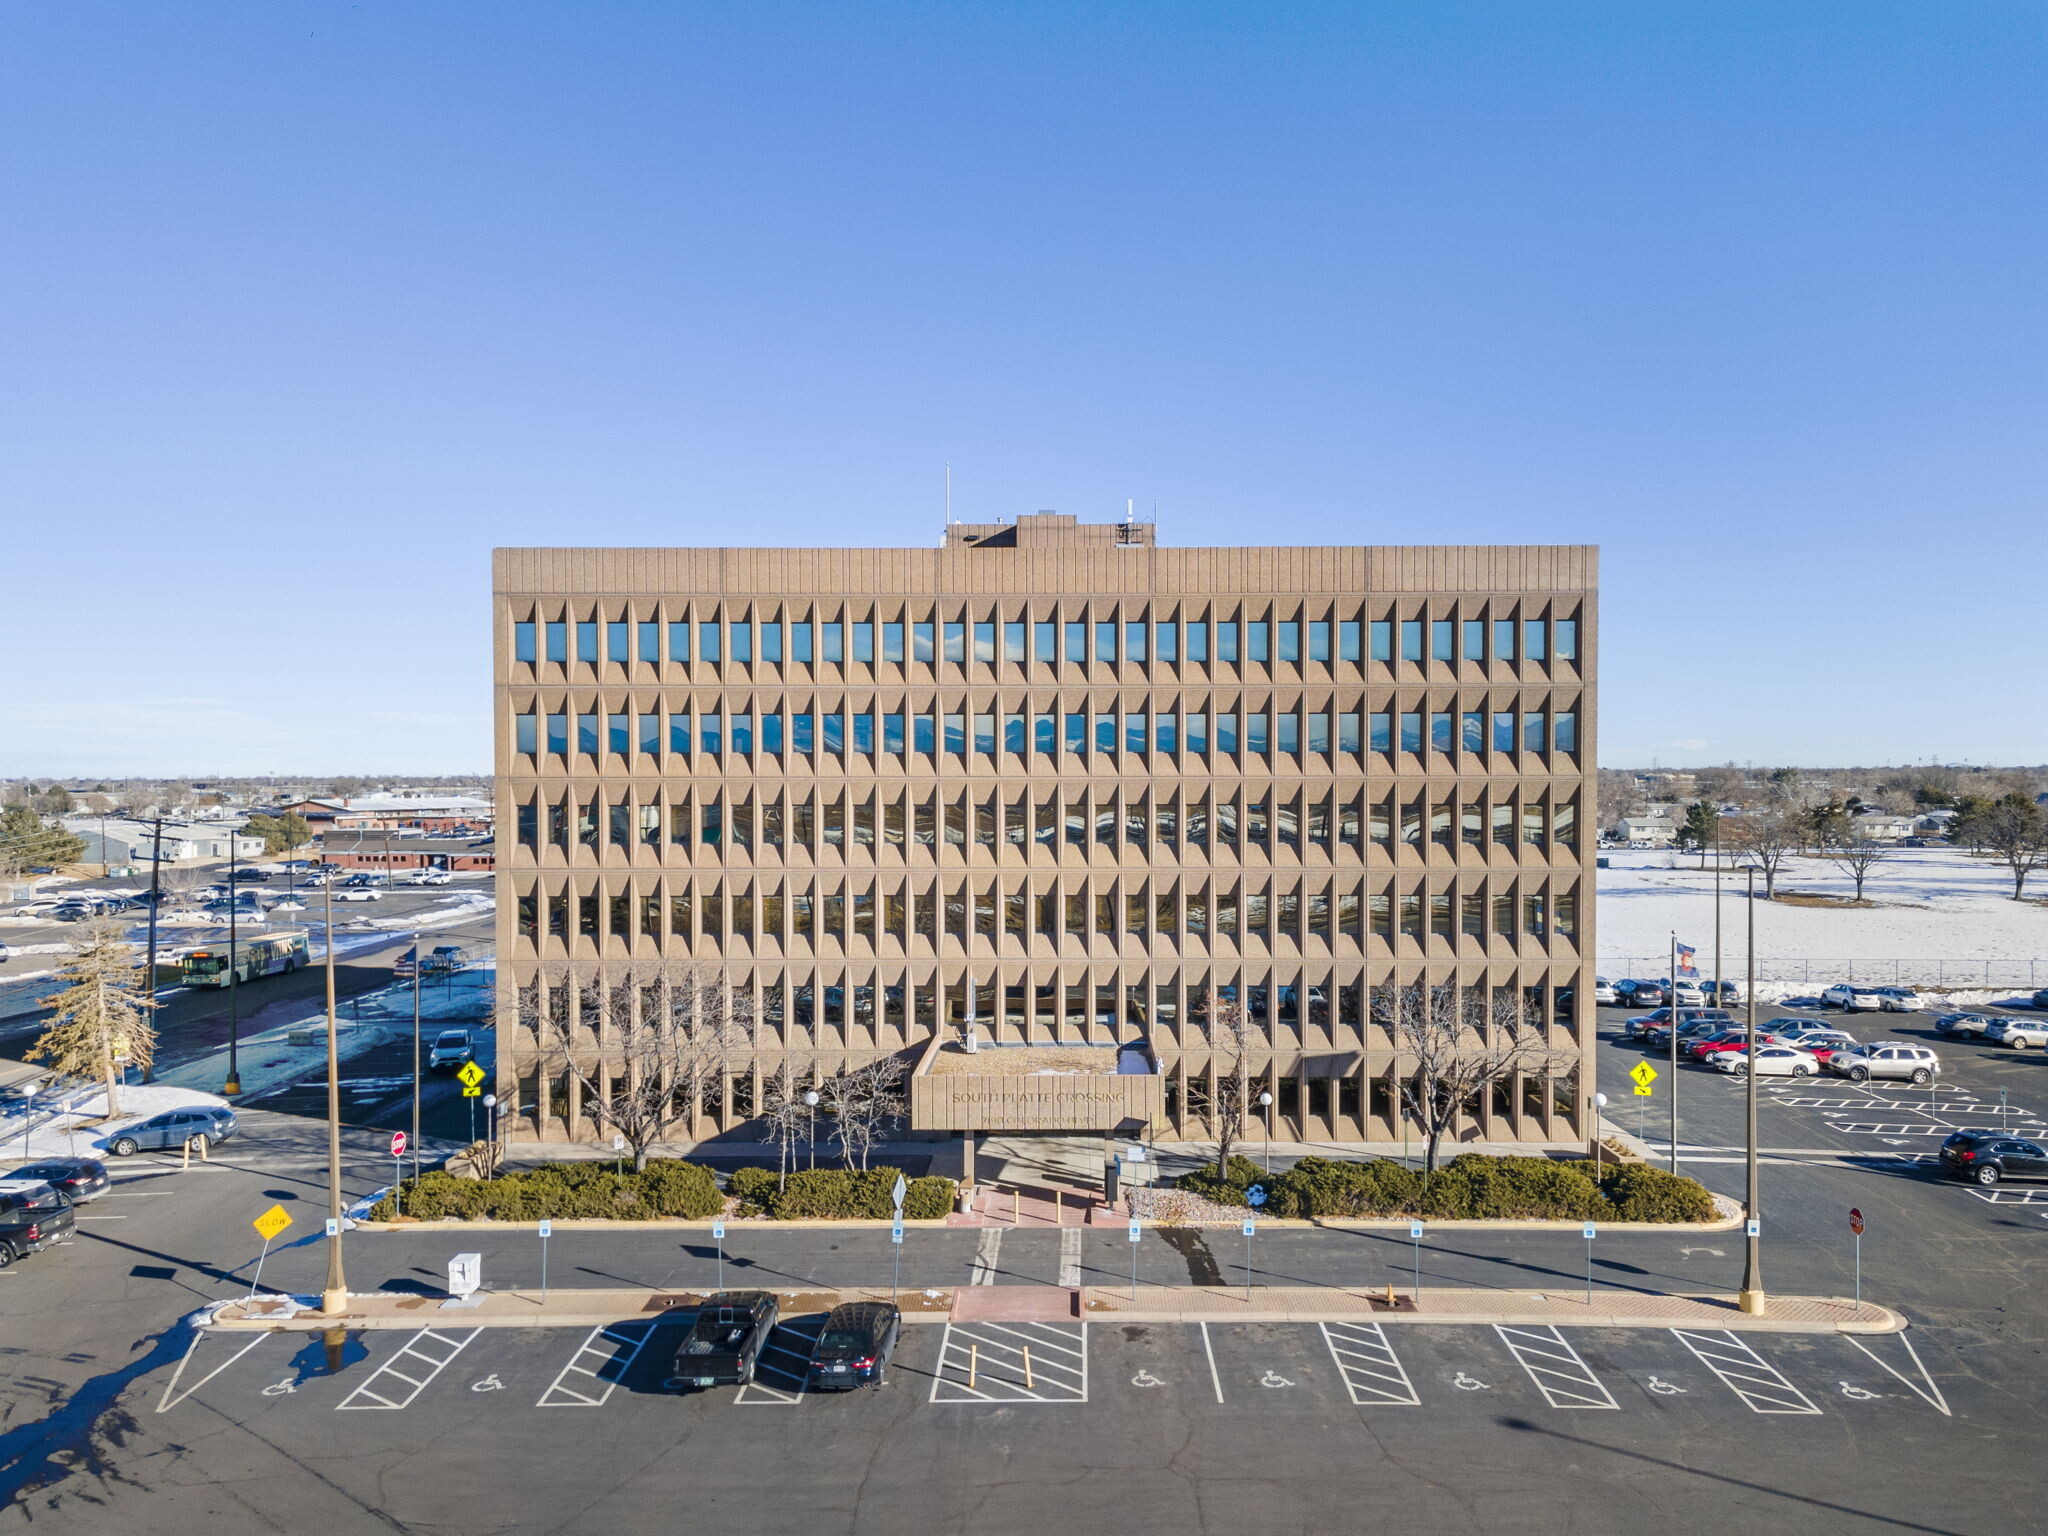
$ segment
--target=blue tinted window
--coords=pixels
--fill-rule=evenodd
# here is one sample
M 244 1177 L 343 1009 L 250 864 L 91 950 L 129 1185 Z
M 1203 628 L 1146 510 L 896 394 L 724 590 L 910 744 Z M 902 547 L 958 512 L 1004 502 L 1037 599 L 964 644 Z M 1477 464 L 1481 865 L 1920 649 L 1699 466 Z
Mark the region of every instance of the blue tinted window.
M 1144 664 L 1147 659 L 1148 626 L 1142 622 L 1126 622 L 1124 629 L 1124 661 L 1131 664 Z
M 1525 659 L 1534 662 L 1546 661 L 1548 655 L 1547 632 L 1548 627 L 1545 621 L 1539 619 L 1526 621 L 1523 628 L 1524 652 Z
M 961 623 L 945 623 L 943 632 L 944 648 L 944 660 L 950 663 L 965 663 L 965 625 Z
M 875 658 L 874 639 L 874 623 L 867 621 L 857 621 L 851 624 L 852 638 L 852 659 L 858 664 L 872 664 Z
M 1338 748 L 1341 752 L 1357 753 L 1362 751 L 1361 723 L 1362 717 L 1359 712 L 1344 712 L 1337 717 L 1339 725 Z
M 564 714 L 550 714 L 546 717 L 547 729 L 547 750 L 551 753 L 564 756 L 568 750 L 568 716 Z
M 1124 715 L 1124 751 L 1141 755 L 1148 746 L 1148 715 L 1143 712 L 1129 712 Z
M 1177 624 L 1168 621 L 1158 623 L 1155 628 L 1155 655 L 1157 660 L 1163 663 L 1176 663 L 1179 658 L 1179 633 Z
M 631 751 L 631 721 L 629 716 L 624 714 L 611 714 L 607 721 L 607 744 L 609 752 L 620 755 L 629 755 Z
M 1087 740 L 1087 718 L 1085 714 L 1069 713 L 1065 715 L 1065 746 L 1068 753 L 1079 754 L 1085 753 Z
M 1301 659 L 1301 638 L 1299 621 L 1276 622 L 1275 629 L 1277 660 L 1298 663 Z
M 1392 621 L 1371 621 L 1371 660 L 1381 662 L 1389 662 L 1392 658 Z
M 700 622 L 698 629 L 698 654 L 701 661 L 708 665 L 718 664 L 721 658 L 720 637 L 720 627 L 716 621 Z
M 1420 620 L 1405 620 L 1400 622 L 1401 660 L 1408 662 L 1420 662 L 1423 658 L 1423 628 Z
M 1420 712 L 1402 712 L 1400 716 L 1400 748 L 1403 752 L 1418 753 L 1422 752 L 1422 718 Z
M 1547 751 L 1545 716 L 1540 712 L 1528 712 L 1523 715 L 1523 730 L 1522 751 L 1539 753 Z
M 764 665 L 779 667 L 783 659 L 783 647 L 784 625 L 778 621 L 763 621 L 760 626 L 760 659 Z
M 691 716 L 686 713 L 678 713 L 669 715 L 669 752 L 676 754 L 687 754 L 692 750 L 691 729 Z
M 719 713 L 704 713 L 699 716 L 699 745 L 701 752 L 715 756 L 723 751 L 722 718 Z
M 1116 625 L 1112 622 L 1097 622 L 1095 626 L 1094 649 L 1093 661 L 1098 664 L 1114 664 L 1116 660 Z
M 1390 752 L 1392 748 L 1392 717 L 1390 712 L 1372 712 L 1370 716 L 1370 750 L 1377 752 Z
M 1235 755 L 1239 750 L 1238 714 L 1234 711 L 1218 711 L 1215 716 L 1216 728 L 1216 749 L 1219 753 Z
M 599 647 L 598 626 L 595 621 L 580 621 L 576 624 L 577 640 L 577 658 L 578 662 L 596 664 L 599 659 Z
M 1433 620 L 1431 624 L 1431 661 L 1439 663 L 1452 663 L 1455 659 L 1455 627 L 1453 622 L 1448 620 Z
M 1275 730 L 1274 750 L 1283 754 L 1299 754 L 1301 747 L 1299 732 L 1299 715 L 1293 712 L 1281 712 L 1274 717 Z
M 1330 727 L 1330 715 L 1323 712 L 1310 712 L 1307 717 L 1307 730 L 1306 749 L 1310 754 L 1327 755 L 1331 750 Z
M 524 754 L 532 754 L 537 751 L 538 743 L 537 716 L 532 713 L 522 713 L 515 716 L 516 728 L 515 751 Z
M 1049 621 L 1041 621 L 1033 624 L 1033 648 L 1034 660 L 1040 664 L 1051 665 L 1057 662 L 1057 624 Z
M 1185 717 L 1185 749 L 1189 754 L 1206 755 L 1208 748 L 1208 715 L 1205 711 L 1187 713 Z
M 537 660 L 536 645 L 537 636 L 535 623 L 529 621 L 515 622 L 515 660 L 524 663 L 531 663 Z
M 1512 662 L 1516 656 L 1515 635 L 1515 624 L 1509 620 L 1498 620 L 1493 623 L 1493 660 L 1501 662 Z
M 1357 621 L 1343 621 L 1339 626 L 1339 659 L 1346 661 L 1357 661 L 1361 659 L 1361 624 Z
M 1007 714 L 1003 722 L 1004 751 L 1021 755 L 1028 751 L 1026 719 L 1022 714 Z
M 844 648 L 844 626 L 842 621 L 833 620 L 822 624 L 823 660 L 829 665 L 843 665 L 845 659 Z
M 1086 663 L 1086 624 L 1081 622 L 1069 622 L 1064 625 L 1065 662 L 1069 665 L 1079 665 Z
M 1206 663 L 1209 658 L 1209 625 L 1205 622 L 1191 622 L 1186 625 L 1185 641 L 1187 661 L 1195 663 Z
M 944 748 L 947 753 L 955 755 L 964 755 L 966 751 L 966 718 L 964 713 L 948 713 L 943 716 L 944 740 Z
M 823 750 L 828 754 L 843 755 L 845 749 L 844 726 L 844 717 L 837 711 L 820 715 Z
M 606 653 L 608 661 L 625 665 L 631 661 L 630 646 L 631 633 L 629 623 L 622 621 L 608 621 L 606 625 Z
M 884 754 L 900 756 L 905 752 L 905 736 L 904 715 L 900 713 L 889 713 L 882 716 L 882 750 Z
M 1576 711 L 1561 711 L 1554 714 L 1553 747 L 1557 752 L 1576 754 L 1578 750 Z
M 551 662 L 564 663 L 568 660 L 567 637 L 567 626 L 566 622 L 553 621 L 546 623 L 546 659 Z
M 593 713 L 577 715 L 577 749 L 579 753 L 594 754 L 600 750 L 600 736 L 599 717 Z
M 935 661 L 935 625 L 931 622 L 919 622 L 912 625 L 912 657 L 915 662 L 929 665 Z
M 1154 737 L 1157 750 L 1164 753 L 1176 753 L 1179 749 L 1178 715 L 1173 712 L 1160 712 L 1155 717 Z
M 1331 624 L 1326 621 L 1311 621 L 1308 625 L 1308 660 L 1328 662 L 1331 658 Z
M 690 639 L 690 624 L 678 621 L 668 624 L 669 660 L 674 663 L 688 663 L 691 654 Z
M 993 665 L 996 659 L 996 628 L 993 622 L 976 622 L 973 627 L 974 660 L 983 665 Z
M 1554 653 L 1557 660 L 1576 662 L 1578 621 L 1571 619 L 1560 619 L 1555 621 L 1553 627 Z
M 642 663 L 657 664 L 660 660 L 660 624 L 642 621 L 637 625 L 638 643 L 638 658 Z
M 729 747 L 734 754 L 751 755 L 753 748 L 753 717 L 751 712 L 732 713 L 729 719 Z
M 905 658 L 905 626 L 900 622 L 888 622 L 883 625 L 883 661 L 890 663 L 901 664 Z
M 1492 750 L 1498 752 L 1512 752 L 1515 748 L 1515 715 L 1510 712 L 1496 712 L 1493 716 L 1493 731 Z
M 752 661 L 752 624 L 747 621 L 734 621 L 727 627 L 731 662 L 742 665 L 750 665 Z
M 1438 712 L 1431 715 L 1430 730 L 1432 750 L 1443 753 L 1451 753 L 1454 748 L 1453 715 L 1447 712 Z
M 1034 723 L 1035 749 L 1038 753 L 1047 755 L 1056 754 L 1058 747 L 1058 716 L 1049 713 L 1037 715 Z
M 1244 733 L 1245 751 L 1252 755 L 1267 755 L 1270 750 L 1268 716 L 1263 712 L 1246 712 L 1244 718 Z
M 761 749 L 765 754 L 781 756 L 785 749 L 784 719 L 780 713 L 764 713 L 761 718 Z
M 936 728 L 936 717 L 931 714 L 918 714 L 913 717 L 914 727 L 914 747 L 916 752 L 934 755 L 937 751 Z
M 1268 625 L 1265 621 L 1249 621 L 1245 624 L 1246 658 L 1250 663 L 1263 664 L 1270 661 Z
M 816 716 L 807 712 L 791 714 L 791 750 L 796 754 L 810 755 L 816 751 Z
M 1463 751 L 1474 753 L 1483 752 L 1485 745 L 1485 718 L 1483 712 L 1467 712 L 1462 715 L 1461 738 L 1461 747 Z
M 1463 660 L 1472 663 L 1483 663 L 1485 659 L 1485 623 L 1480 620 L 1467 620 L 1462 623 L 1463 635 Z
M 1117 716 L 1113 713 L 1098 713 L 1095 717 L 1095 749 L 1098 754 L 1115 754 L 1117 747 Z

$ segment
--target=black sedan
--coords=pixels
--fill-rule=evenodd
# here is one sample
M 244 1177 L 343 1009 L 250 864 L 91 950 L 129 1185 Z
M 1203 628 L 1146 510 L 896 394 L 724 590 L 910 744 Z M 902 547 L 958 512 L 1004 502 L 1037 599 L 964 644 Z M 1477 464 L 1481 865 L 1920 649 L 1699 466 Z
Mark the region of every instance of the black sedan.
M 105 1164 L 93 1158 L 65 1156 L 49 1158 L 21 1165 L 0 1175 L 0 1181 L 40 1181 L 61 1190 L 75 1203 L 87 1201 L 105 1193 L 110 1186 L 110 1176 Z

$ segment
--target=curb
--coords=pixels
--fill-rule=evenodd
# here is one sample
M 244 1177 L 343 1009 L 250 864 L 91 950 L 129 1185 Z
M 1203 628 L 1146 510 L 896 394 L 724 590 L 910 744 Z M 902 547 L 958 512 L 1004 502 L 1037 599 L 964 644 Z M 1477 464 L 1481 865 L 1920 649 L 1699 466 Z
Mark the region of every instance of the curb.
M 629 1220 L 612 1218 L 552 1218 L 553 1232 L 662 1231 L 708 1231 L 718 1221 L 728 1228 L 749 1231 L 871 1229 L 886 1232 L 894 1226 L 889 1218 L 778 1220 L 759 1217 L 732 1217 L 726 1218 Z M 354 1219 L 352 1231 L 434 1233 L 537 1231 L 539 1222 L 457 1218 L 425 1218 L 395 1221 Z M 905 1218 L 905 1229 L 944 1230 L 949 1226 L 946 1218 Z

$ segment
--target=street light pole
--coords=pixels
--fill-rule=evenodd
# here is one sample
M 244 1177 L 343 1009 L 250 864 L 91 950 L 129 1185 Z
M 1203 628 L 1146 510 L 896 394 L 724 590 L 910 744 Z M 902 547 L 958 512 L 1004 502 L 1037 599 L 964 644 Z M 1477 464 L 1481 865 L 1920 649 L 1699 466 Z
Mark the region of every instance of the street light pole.
M 223 1089 L 224 1096 L 233 1097 L 242 1092 L 238 1066 L 238 982 L 237 923 L 239 892 L 237 884 L 239 839 L 236 830 L 231 827 L 228 832 L 230 847 L 229 913 L 230 939 L 228 997 L 230 1021 L 229 1060 L 227 1076 Z
M 158 909 L 161 897 L 160 876 L 162 818 L 155 819 L 152 858 L 151 893 L 147 932 L 145 983 L 153 1023 L 157 985 Z M 154 1082 L 154 1054 L 152 1050 L 145 1065 L 143 1083 L 148 1084 Z
M 328 1264 L 321 1311 L 331 1318 L 339 1316 L 347 1307 L 348 1292 L 344 1273 L 341 1228 L 343 1210 L 341 1172 L 340 1105 L 338 1061 L 338 1025 L 336 1008 L 335 950 L 332 921 L 332 889 L 325 887 L 325 991 L 328 1085 L 328 1156 L 329 1212 Z
M 1264 1171 L 1270 1175 L 1271 1171 L 1271 1150 L 1272 1120 L 1271 1107 L 1273 1103 L 1273 1095 L 1268 1091 L 1262 1091 L 1257 1101 L 1261 1108 L 1265 1132 Z
M 814 1088 L 805 1091 L 802 1097 L 808 1112 L 808 1127 L 807 1134 L 809 1167 L 815 1172 L 815 1110 L 821 1098 Z
M 421 971 L 423 963 L 421 933 L 416 930 L 413 948 L 413 1010 L 412 1029 L 413 1063 L 411 1138 L 414 1180 L 416 1185 L 420 1177 L 420 1150 L 422 1103 L 421 1068 Z
M 1762 1315 L 1767 1309 L 1760 1268 L 1760 1190 L 1759 1185 L 1757 1073 L 1755 1069 L 1757 1038 L 1755 954 L 1755 865 L 1746 865 L 1745 870 L 1748 882 L 1747 953 L 1745 988 L 1746 1010 L 1746 1051 L 1750 1069 L 1745 1073 L 1746 1163 L 1745 1221 L 1746 1225 L 1744 1278 L 1738 1304 L 1745 1313 Z

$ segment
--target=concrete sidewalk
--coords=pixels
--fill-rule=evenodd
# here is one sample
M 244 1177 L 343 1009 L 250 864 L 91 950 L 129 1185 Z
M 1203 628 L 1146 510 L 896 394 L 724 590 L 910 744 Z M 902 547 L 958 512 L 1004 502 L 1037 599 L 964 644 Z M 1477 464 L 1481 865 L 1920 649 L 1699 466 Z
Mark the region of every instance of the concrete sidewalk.
M 1909 1326 L 1903 1315 L 1876 1303 L 1807 1296 L 1774 1296 L 1762 1317 L 1741 1312 L 1732 1293 L 1670 1294 L 1595 1289 L 1590 1307 L 1583 1291 L 1504 1291 L 1479 1288 L 1423 1288 L 1419 1307 L 1412 1291 L 1398 1291 L 1391 1309 L 1383 1293 L 1315 1286 L 1231 1288 L 1217 1286 L 1059 1287 L 1019 1285 L 900 1291 L 895 1297 L 909 1322 L 1028 1321 L 1063 1315 L 1103 1322 L 1362 1322 L 1667 1329 L 1682 1328 L 1787 1333 L 1891 1333 Z M 701 1292 L 595 1289 L 481 1292 L 459 1304 L 442 1295 L 381 1293 L 354 1296 L 338 1320 L 308 1309 L 314 1299 L 267 1296 L 220 1305 L 206 1326 L 237 1330 L 319 1330 L 337 1323 L 348 1329 L 417 1329 L 425 1327 L 598 1327 L 622 1321 L 688 1314 L 704 1300 Z M 818 1313 L 844 1302 L 893 1299 L 887 1287 L 778 1290 L 784 1314 Z

